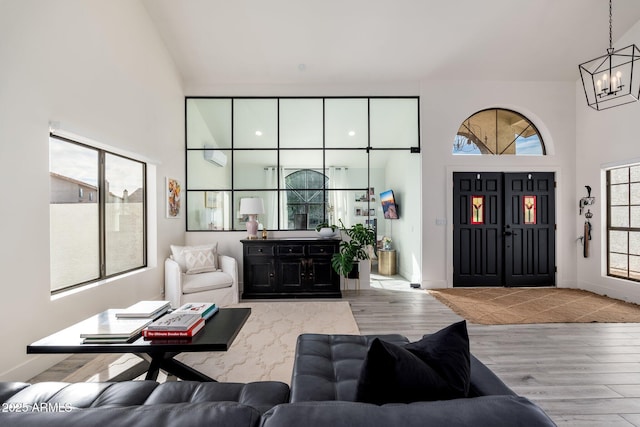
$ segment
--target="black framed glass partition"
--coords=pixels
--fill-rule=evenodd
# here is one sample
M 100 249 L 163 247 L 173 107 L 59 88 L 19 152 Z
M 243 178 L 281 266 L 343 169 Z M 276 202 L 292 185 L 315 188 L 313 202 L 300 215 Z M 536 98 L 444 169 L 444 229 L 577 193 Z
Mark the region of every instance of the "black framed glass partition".
M 261 197 L 265 211 L 258 214 L 258 222 L 267 230 L 314 229 L 317 224 L 325 222 L 335 224 L 341 219 L 347 226 L 357 222 L 371 224 L 382 213 L 376 198 L 377 192 L 384 190 L 387 174 L 400 173 L 403 164 L 390 164 L 399 158 L 390 152 L 414 155 L 420 152 L 419 127 L 419 97 L 186 97 L 185 102 L 186 126 L 186 193 L 187 231 L 224 231 L 245 230 L 246 212 L 240 213 L 240 201 L 244 198 Z

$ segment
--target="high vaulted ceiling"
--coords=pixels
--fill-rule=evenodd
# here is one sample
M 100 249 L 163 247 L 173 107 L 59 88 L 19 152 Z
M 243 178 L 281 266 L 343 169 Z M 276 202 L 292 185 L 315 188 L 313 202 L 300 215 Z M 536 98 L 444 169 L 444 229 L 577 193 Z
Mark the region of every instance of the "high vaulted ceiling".
M 607 0 L 221 0 L 142 0 L 174 60 L 187 87 L 218 84 L 339 84 L 401 82 L 414 82 L 426 79 L 536 81 L 575 81 L 579 78 L 578 64 L 605 54 L 609 39 L 609 5 Z M 613 0 L 613 44 L 640 19 L 640 0 Z M 640 39 L 630 42 L 640 45 Z

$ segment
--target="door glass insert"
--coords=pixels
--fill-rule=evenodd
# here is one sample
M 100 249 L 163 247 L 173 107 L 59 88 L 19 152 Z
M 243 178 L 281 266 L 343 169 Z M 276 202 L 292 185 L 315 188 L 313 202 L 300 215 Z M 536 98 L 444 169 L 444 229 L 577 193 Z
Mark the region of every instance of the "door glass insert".
M 472 196 L 472 203 L 471 210 L 472 208 L 472 213 L 471 224 L 484 224 L 484 208 L 485 210 L 484 201 L 484 196 Z
M 524 224 L 536 224 L 536 195 L 529 195 L 527 196 L 523 196 L 523 202 Z

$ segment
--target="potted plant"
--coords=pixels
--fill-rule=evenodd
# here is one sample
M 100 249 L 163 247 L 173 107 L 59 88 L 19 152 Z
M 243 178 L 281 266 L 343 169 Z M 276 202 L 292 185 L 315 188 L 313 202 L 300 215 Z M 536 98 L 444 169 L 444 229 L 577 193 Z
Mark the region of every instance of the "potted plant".
M 339 252 L 334 254 L 331 261 L 333 269 L 340 275 L 344 277 L 351 277 L 350 274 L 354 269 L 354 265 L 360 260 L 369 259 L 369 254 L 366 247 L 375 243 L 375 232 L 371 229 L 366 227 L 362 224 L 355 224 L 349 228 L 346 228 L 341 220 L 339 220 L 341 226 L 340 231 L 345 233 L 349 237 L 348 241 L 343 239 L 340 243 Z

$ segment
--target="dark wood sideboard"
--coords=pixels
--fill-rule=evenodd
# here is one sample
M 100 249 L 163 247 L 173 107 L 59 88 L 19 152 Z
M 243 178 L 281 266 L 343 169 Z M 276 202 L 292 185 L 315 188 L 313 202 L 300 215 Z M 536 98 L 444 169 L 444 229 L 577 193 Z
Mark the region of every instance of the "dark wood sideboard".
M 242 240 L 243 248 L 243 263 L 244 283 L 242 299 L 271 298 L 305 298 L 316 297 L 341 298 L 340 283 L 340 276 L 331 268 L 331 256 L 339 250 L 340 239 L 304 238 L 286 238 L 282 239 L 264 239 Z

